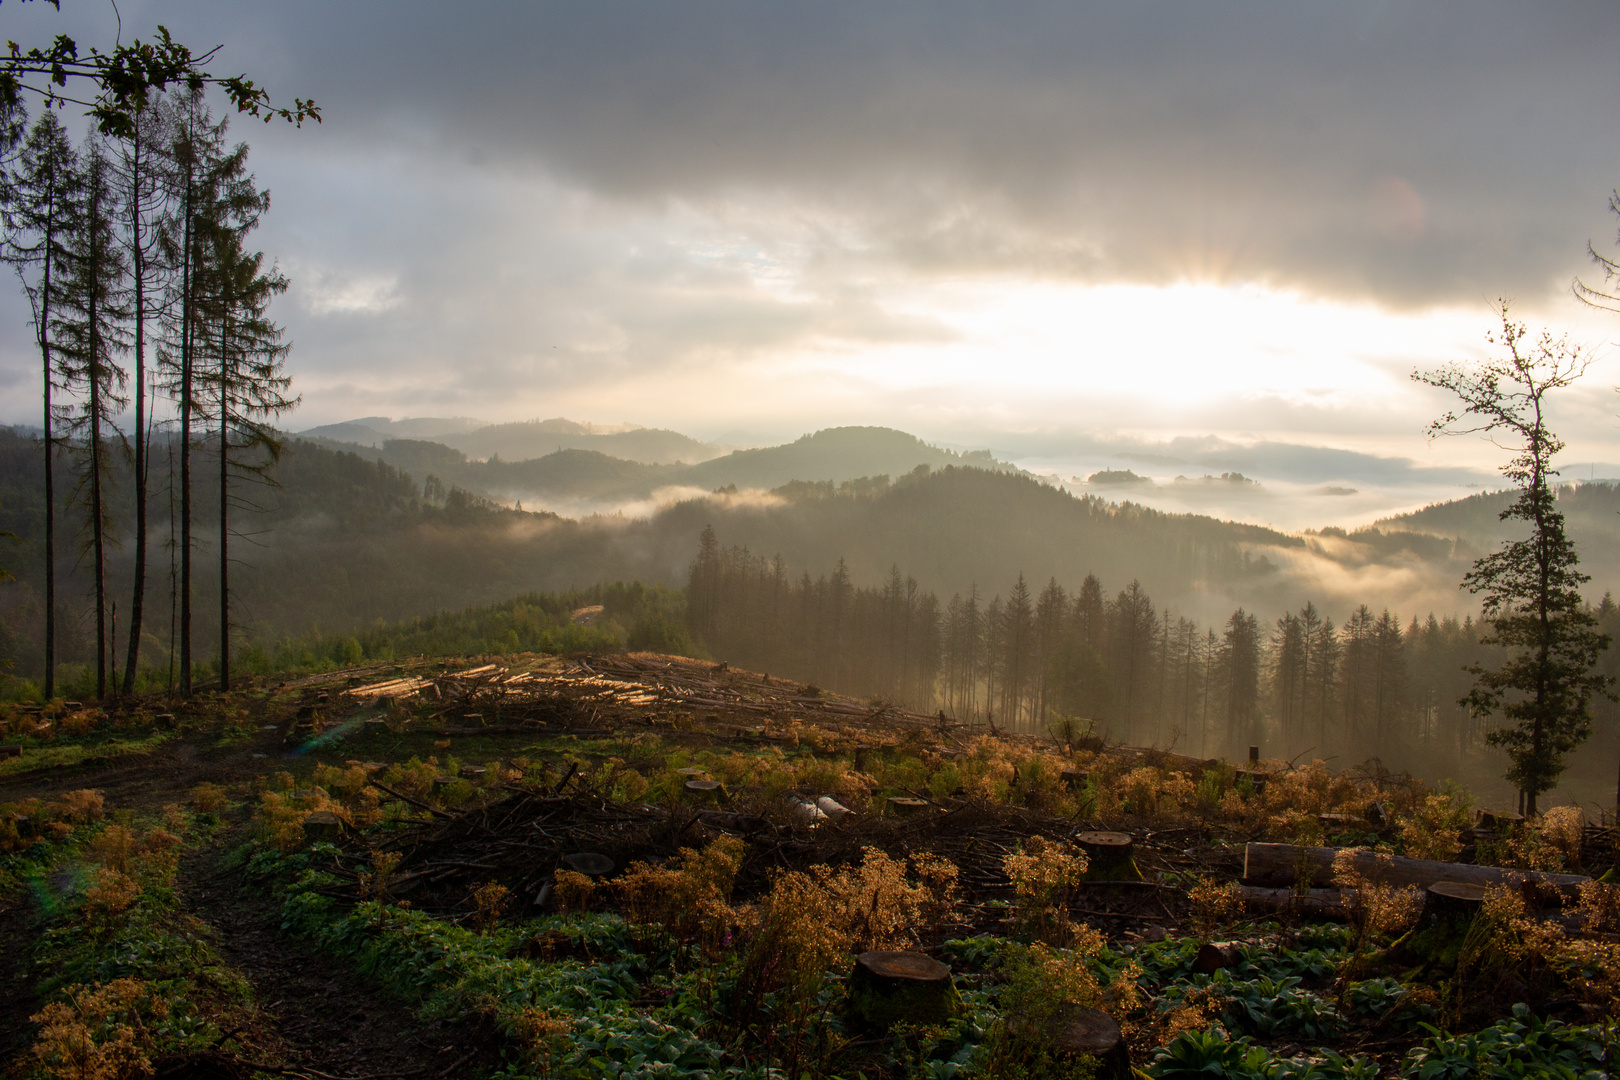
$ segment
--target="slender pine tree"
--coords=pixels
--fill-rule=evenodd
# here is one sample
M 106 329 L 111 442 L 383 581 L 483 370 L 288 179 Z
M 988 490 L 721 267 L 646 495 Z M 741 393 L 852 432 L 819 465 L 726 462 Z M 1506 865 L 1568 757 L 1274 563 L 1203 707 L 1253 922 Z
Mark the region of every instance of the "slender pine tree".
M 16 267 L 30 301 L 42 372 L 42 449 L 44 496 L 44 694 L 47 700 L 55 696 L 56 640 L 56 513 L 55 468 L 58 441 L 55 432 L 57 408 L 53 395 L 58 379 L 53 348 L 54 292 L 66 261 L 68 235 L 77 228 L 82 189 L 77 153 L 55 113 L 47 110 L 32 124 L 7 191 L 8 227 L 6 258 Z
M 58 376 L 66 389 L 79 395 L 80 404 L 70 415 L 70 446 L 80 461 L 75 498 L 86 514 L 86 546 L 92 562 L 94 602 L 97 696 L 105 698 L 108 688 L 109 635 L 106 573 L 107 549 L 114 540 L 107 498 L 113 439 L 122 437 L 115 424 L 127 403 L 123 393 L 128 375 L 116 360 L 128 345 L 126 295 L 128 266 L 118 239 L 119 209 L 106 147 L 93 140 L 84 155 L 82 208 L 75 228 L 69 233 L 63 274 L 54 281 L 53 323 Z

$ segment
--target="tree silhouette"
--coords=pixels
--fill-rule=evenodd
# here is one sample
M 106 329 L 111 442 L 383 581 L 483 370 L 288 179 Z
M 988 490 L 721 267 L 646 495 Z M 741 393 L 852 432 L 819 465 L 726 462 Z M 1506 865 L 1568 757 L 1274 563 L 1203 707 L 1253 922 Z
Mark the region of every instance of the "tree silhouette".
M 56 629 L 55 457 L 56 451 L 54 390 L 57 378 L 53 347 L 53 303 L 57 280 L 68 257 L 67 237 L 77 224 L 82 183 L 75 150 L 55 113 L 46 112 L 34 123 L 23 146 L 19 169 L 6 188 L 7 259 L 16 267 L 30 301 L 43 372 L 44 582 L 44 693 L 47 700 L 55 695 Z
M 81 393 L 81 405 L 69 415 L 69 430 L 77 437 L 69 444 L 82 459 L 75 496 L 87 515 L 88 545 L 93 571 L 97 697 L 106 696 L 108 673 L 108 602 L 106 586 L 106 556 L 110 530 L 106 485 L 111 472 L 109 438 L 116 433 L 115 421 L 128 401 L 122 394 L 128 375 L 115 359 L 127 346 L 125 291 L 128 267 L 116 233 L 118 210 L 108 157 L 103 146 L 93 141 L 84 156 L 81 210 L 67 240 L 64 273 L 53 282 L 57 372 L 64 388 Z
M 1590 577 L 1579 571 L 1577 549 L 1567 536 L 1551 483 L 1553 460 L 1564 444 L 1546 424 L 1547 395 L 1574 383 L 1590 362 L 1580 350 L 1544 332 L 1531 342 L 1526 325 L 1512 321 L 1503 303 L 1500 330 L 1486 336 L 1504 355 L 1472 366 L 1454 364 L 1430 373 L 1413 372 L 1413 379 L 1454 393 L 1462 401 L 1463 413 L 1448 412 L 1430 425 L 1430 435 L 1480 433 L 1504 440 L 1514 455 L 1501 471 L 1518 488 L 1518 497 L 1499 517 L 1527 523 L 1531 534 L 1477 560 L 1461 585 L 1483 598 L 1483 613 L 1491 628 L 1481 642 L 1509 650 L 1501 666 L 1469 665 L 1476 683 L 1462 700 L 1477 718 L 1500 715 L 1507 724 L 1489 733 L 1488 742 L 1507 751 L 1511 765 L 1506 777 L 1518 787 L 1526 814 L 1535 815 L 1538 795 L 1550 789 L 1565 766 L 1565 756 L 1590 735 L 1592 697 L 1612 694 L 1613 679 L 1593 669 L 1610 642 L 1579 592 Z

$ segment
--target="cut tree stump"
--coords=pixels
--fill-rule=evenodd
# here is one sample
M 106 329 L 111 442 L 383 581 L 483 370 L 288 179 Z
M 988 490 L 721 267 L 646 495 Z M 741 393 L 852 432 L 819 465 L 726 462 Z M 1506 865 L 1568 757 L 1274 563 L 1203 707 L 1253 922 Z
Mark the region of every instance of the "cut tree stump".
M 1210 942 L 1201 946 L 1196 955 L 1193 964 L 1193 971 L 1211 976 L 1217 970 L 1235 967 L 1242 958 L 1242 942 Z
M 1106 1012 L 1078 1006 L 1071 1006 L 1063 1010 L 1052 1044 L 1054 1048 L 1068 1055 L 1094 1058 L 1098 1066 L 1093 1075 L 1100 1080 L 1129 1080 L 1132 1074 L 1128 1051 L 1117 1022 Z
M 1384 860 L 1369 851 L 1358 851 L 1353 857 L 1354 868 L 1366 878 L 1384 884 L 1424 888 L 1444 880 L 1486 886 L 1530 883 L 1549 893 L 1575 896 L 1581 883 L 1591 880 L 1585 876 L 1468 865 L 1451 862 L 1395 857 Z M 1331 884 L 1334 858 L 1344 849 L 1325 847 L 1300 847 L 1288 844 L 1248 843 L 1245 852 L 1244 883 L 1251 885 L 1291 886 L 1304 874 L 1312 884 Z
M 1097 1080 L 1131 1080 L 1133 1075 L 1128 1050 L 1117 1022 L 1108 1013 L 1070 1003 L 1060 1003 L 1048 1013 L 1043 1010 L 1041 1015 L 1014 1015 L 1007 1018 L 1007 1034 L 1016 1041 L 1029 1043 L 1055 1056 L 1073 1062 L 1072 1070 L 1060 1074 L 1091 1077 Z
M 1264 792 L 1269 776 L 1266 772 L 1258 769 L 1240 769 L 1235 772 L 1234 784 L 1240 784 L 1246 780 L 1249 784 L 1252 794 L 1258 796 Z
M 908 815 L 922 812 L 932 805 L 929 800 L 907 796 L 893 796 L 888 799 L 889 806 L 899 813 Z
M 1513 827 L 1523 824 L 1524 819 L 1521 815 L 1512 812 L 1480 810 L 1476 812 L 1475 828 L 1486 830 L 1499 834 L 1509 832 Z
M 22 750 L 21 745 L 15 744 L 9 744 L 5 745 L 0 745 L 0 758 L 7 758 L 20 757 Z
M 1416 926 L 1392 945 L 1374 961 L 1374 967 L 1381 970 L 1393 968 L 1411 969 L 1412 976 L 1420 979 L 1447 978 L 1455 973 L 1463 944 L 1483 903 L 1485 887 L 1475 884 L 1443 880 L 1429 886 L 1425 893 L 1424 910 Z
M 306 816 L 303 822 L 303 828 L 306 838 L 312 842 L 338 839 L 342 831 L 342 821 L 331 811 L 316 811 Z
M 963 1004 L 951 978 L 951 968 L 923 953 L 908 951 L 879 950 L 862 953 L 857 959 L 849 980 L 849 1005 L 851 1014 L 867 1025 L 887 1029 L 900 1022 L 918 1025 L 941 1024 L 958 1014 Z
M 686 781 L 684 786 L 690 796 L 700 801 L 719 803 L 725 803 L 729 801 L 729 797 L 722 783 L 713 780 L 695 779 Z
M 1088 868 L 1082 880 L 1089 883 L 1104 882 L 1140 882 L 1144 878 L 1134 860 L 1134 841 L 1129 833 L 1092 831 L 1085 831 L 1074 834 L 1074 840 L 1088 858 Z

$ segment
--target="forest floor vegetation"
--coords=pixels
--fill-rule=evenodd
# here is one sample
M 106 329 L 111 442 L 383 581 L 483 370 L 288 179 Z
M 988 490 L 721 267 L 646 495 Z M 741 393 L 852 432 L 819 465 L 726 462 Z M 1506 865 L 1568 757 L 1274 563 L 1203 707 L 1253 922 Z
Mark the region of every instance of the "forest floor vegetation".
M 638 654 L 566 660 L 534 654 L 375 665 L 298 678 L 260 678 L 184 703 L 149 697 L 106 710 L 60 703 L 0 712 L 16 754 L 0 770 L 0 1038 L 9 1076 L 600 1077 L 1040 1077 L 1121 1075 L 1269 1077 L 1612 1075 L 1620 988 L 1620 887 L 1612 885 L 1614 831 L 1561 809 L 1530 822 L 1476 816 L 1466 793 L 1383 772 L 1270 761 L 1248 770 L 1160 751 L 1106 746 L 1067 724 L 1052 737 L 1014 736 L 697 661 Z M 1403 958 L 1425 930 L 1418 891 L 1340 866 L 1338 900 L 1326 919 L 1259 903 L 1242 888 L 1246 843 L 1265 841 L 1589 876 L 1568 899 L 1490 888 L 1444 964 Z M 896 1023 L 862 1020 L 851 976 L 857 954 L 919 952 L 951 968 L 942 1012 Z M 1057 1037 L 1087 1009 L 1118 1023 L 1119 1054 L 1088 1057 Z

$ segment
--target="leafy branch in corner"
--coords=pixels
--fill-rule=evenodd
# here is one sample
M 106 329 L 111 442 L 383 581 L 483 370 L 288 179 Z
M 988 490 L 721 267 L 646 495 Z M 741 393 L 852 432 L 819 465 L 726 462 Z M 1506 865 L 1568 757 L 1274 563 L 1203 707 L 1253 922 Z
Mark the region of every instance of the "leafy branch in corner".
M 118 44 L 108 52 L 92 47 L 83 57 L 75 39 L 59 33 L 49 46 L 26 48 L 8 40 L 6 53 L 0 57 L 0 109 L 16 108 L 25 93 L 39 96 L 48 108 L 74 104 L 84 106 L 105 135 L 122 138 L 132 135 L 137 113 L 145 106 L 149 93 L 180 85 L 196 93 L 211 85 L 223 90 L 237 111 L 269 122 L 279 118 L 301 127 L 305 120 L 321 121 L 320 109 L 313 100 L 295 98 L 290 106 L 275 107 L 267 91 L 245 75 L 215 76 L 204 68 L 218 56 L 221 45 L 197 55 L 187 46 L 174 40 L 167 28 L 159 24 L 155 41 Z M 59 10 L 61 0 L 43 0 Z M 87 86 L 93 89 L 86 93 L 77 88 Z

